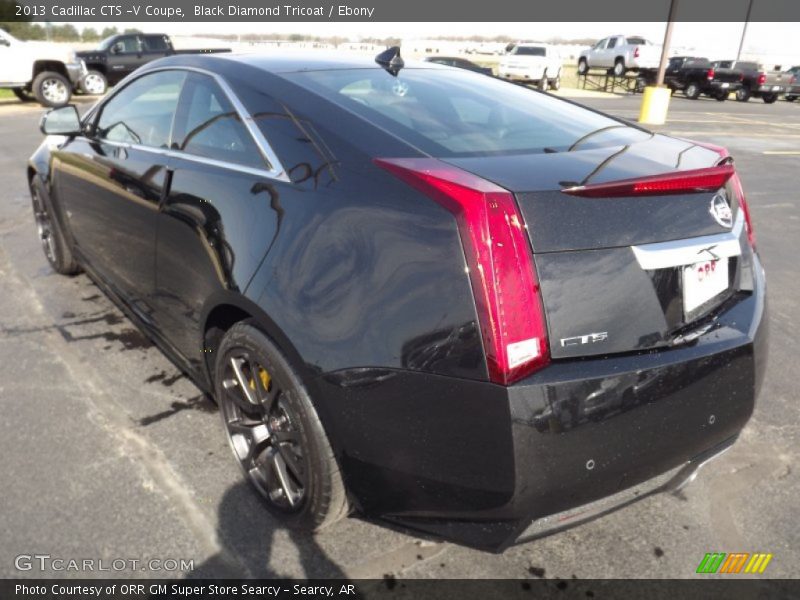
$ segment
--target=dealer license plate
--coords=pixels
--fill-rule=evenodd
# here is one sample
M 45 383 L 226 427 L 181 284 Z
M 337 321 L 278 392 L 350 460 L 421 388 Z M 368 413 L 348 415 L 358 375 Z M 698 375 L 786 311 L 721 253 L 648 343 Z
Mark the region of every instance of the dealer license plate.
M 697 263 L 690 265 L 684 266 L 682 275 L 684 315 L 687 315 L 728 288 L 729 281 L 728 268 L 728 258 Z
M 721 86 L 723 88 L 728 88 L 730 84 L 728 83 L 722 83 Z

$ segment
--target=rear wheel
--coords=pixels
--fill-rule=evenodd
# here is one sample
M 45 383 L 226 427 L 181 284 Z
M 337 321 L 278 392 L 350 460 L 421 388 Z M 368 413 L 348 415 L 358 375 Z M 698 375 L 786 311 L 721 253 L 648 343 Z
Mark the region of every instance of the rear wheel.
M 69 102 L 71 95 L 71 84 L 65 77 L 58 73 L 54 72 L 42 72 L 34 79 L 32 87 L 33 93 L 38 101 L 44 106 L 53 107 L 57 107 L 65 105 Z
M 716 93 L 715 98 L 718 101 L 723 101 L 727 100 L 728 96 L 728 92 L 726 91 L 720 91 Z
M 789 102 L 794 102 L 797 98 L 797 96 L 785 96 L 785 100 Z
M 615 61 L 613 69 L 613 74 L 617 77 L 621 77 L 625 74 L 626 70 L 623 59 L 618 57 Z
M 12 88 L 12 91 L 19 100 L 23 102 L 29 102 L 35 99 L 30 91 L 23 88 Z
M 577 70 L 579 75 L 585 75 L 588 71 L 588 64 L 586 60 L 587 59 L 581 58 L 579 61 Z
M 30 184 L 30 190 L 35 221 L 38 235 L 45 257 L 56 272 L 63 275 L 76 275 L 80 270 L 55 216 L 50 198 L 39 179 L 35 176 Z
M 739 88 L 736 92 L 735 96 L 737 101 L 742 102 L 746 102 L 750 99 L 751 95 L 750 89 L 743 88 Z
M 302 383 L 281 352 L 267 336 L 246 321 L 233 326 L 225 335 L 218 350 L 215 368 L 215 387 L 221 415 L 231 448 L 246 477 L 261 495 L 269 511 L 289 527 L 318 531 L 343 517 L 348 510 L 343 482 L 332 450 L 318 416 Z
M 539 81 L 537 86 L 540 91 L 547 91 L 548 87 L 547 71 L 545 70 L 544 70 Z
M 549 85 L 552 90 L 559 90 L 561 85 L 560 74 L 560 70 L 555 78 L 549 81 Z
M 770 94 L 766 94 L 762 95 L 762 99 L 764 103 L 769 104 L 775 103 L 778 97 L 777 94 L 771 93 Z
M 698 85 L 694 83 L 689 83 L 686 88 L 684 92 L 687 98 L 694 100 L 700 97 L 700 89 Z

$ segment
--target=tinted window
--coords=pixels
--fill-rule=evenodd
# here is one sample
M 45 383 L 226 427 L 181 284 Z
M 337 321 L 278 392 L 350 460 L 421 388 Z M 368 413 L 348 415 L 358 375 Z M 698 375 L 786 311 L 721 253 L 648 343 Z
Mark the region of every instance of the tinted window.
M 160 52 L 167 51 L 169 48 L 165 36 L 146 36 L 144 39 L 145 50 L 152 52 Z
M 380 126 L 433 156 L 445 157 L 564 151 L 580 140 L 581 149 L 629 142 L 650 135 L 612 119 L 530 89 L 462 70 L 438 71 L 404 68 L 396 78 L 379 69 L 315 71 L 287 75 L 292 80 Z
M 512 53 L 516 55 L 541 56 L 546 56 L 546 49 L 543 47 L 517 46 Z
M 114 43 L 114 48 L 120 48 L 119 52 L 124 54 L 137 53 L 140 51 L 140 42 L 137 36 L 124 36 Z
M 164 71 L 140 77 L 112 97 L 103 107 L 97 125 L 97 137 L 111 141 L 132 143 L 155 147 L 165 148 L 169 146 L 171 127 L 182 85 L 186 75 L 184 71 Z
M 716 61 L 718 62 L 714 63 L 716 67 L 726 69 L 732 68 L 733 64 L 733 61 Z
M 628 37 L 627 40 L 627 44 L 632 45 L 649 45 L 649 44 L 644 38 L 638 37 Z
M 603 39 L 599 41 L 593 46 L 593 49 L 597 50 L 602 49 L 604 48 L 607 41 L 607 39 Z
M 609 49 L 615 47 L 617 42 L 617 38 L 610 38 L 607 46 Z
M 265 164 L 258 147 L 237 112 L 224 93 L 211 77 L 193 73 L 189 77 L 180 100 L 180 106 L 176 129 L 176 142 L 173 147 L 194 155 L 264 169 Z

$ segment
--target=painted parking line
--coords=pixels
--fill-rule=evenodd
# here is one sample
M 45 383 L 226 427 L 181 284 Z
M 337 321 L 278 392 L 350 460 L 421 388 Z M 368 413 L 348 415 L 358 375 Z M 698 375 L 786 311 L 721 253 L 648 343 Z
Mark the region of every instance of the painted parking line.
M 763 154 L 768 155 L 800 155 L 800 150 L 788 150 L 784 151 L 780 150 L 774 151 L 764 151 Z

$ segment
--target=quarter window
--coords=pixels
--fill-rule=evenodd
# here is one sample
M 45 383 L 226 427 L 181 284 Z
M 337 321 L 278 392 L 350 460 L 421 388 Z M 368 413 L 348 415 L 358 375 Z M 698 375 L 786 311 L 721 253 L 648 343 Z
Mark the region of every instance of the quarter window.
M 184 71 L 163 71 L 142 76 L 131 83 L 109 100 L 103 107 L 97 122 L 96 133 L 98 138 L 114 142 L 130 143 L 159 148 L 169 148 L 171 128 L 181 89 L 186 76 Z
M 239 115 L 225 94 L 213 79 L 204 75 L 191 73 L 181 97 L 176 129 L 176 142 L 173 147 L 184 152 L 212 159 L 235 163 L 256 168 L 265 168 L 265 164 L 259 149 Z
M 163 52 L 168 50 L 168 45 L 165 36 L 144 36 L 144 46 L 146 51 L 153 52 Z

